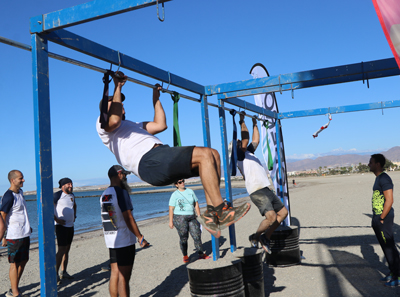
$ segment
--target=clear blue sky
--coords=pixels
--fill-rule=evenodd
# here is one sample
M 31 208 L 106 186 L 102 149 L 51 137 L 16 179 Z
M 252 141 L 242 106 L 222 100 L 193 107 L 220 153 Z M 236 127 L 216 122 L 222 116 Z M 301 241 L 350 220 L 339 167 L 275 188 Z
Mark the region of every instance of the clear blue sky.
M 165 4 L 166 21 L 162 23 L 157 19 L 155 6 L 73 27 L 68 30 L 155 66 L 204 85 L 251 79 L 249 72 L 254 63 L 263 63 L 271 75 L 275 75 L 393 57 L 370 0 L 352 0 L 322 1 L 318 0 L 290 1 L 267 1 L 263 0 L 243 1 L 191 1 L 175 0 Z M 107 169 L 116 162 L 114 157 L 101 142 L 95 130 L 95 122 L 98 115 L 98 104 L 102 91 L 102 74 L 62 62 L 50 59 L 50 80 L 53 175 L 55 182 L 66 176 L 72 178 L 77 186 L 107 183 Z M 1 105 L 0 194 L 8 188 L 7 173 L 12 169 L 19 169 L 24 173 L 26 181 L 24 190 L 36 189 L 35 170 L 31 62 L 31 53 L 0 43 L 0 82 L 2 93 Z M 334 115 L 330 127 L 315 139 L 311 136 L 322 125 L 328 122 L 327 116 L 283 120 L 282 124 L 287 158 L 313 157 L 337 151 L 363 152 L 384 150 L 399 145 L 398 129 L 400 109 L 387 109 L 382 116 L 382 110 Z M 292 111 L 399 99 L 399 77 L 370 80 L 370 88 L 358 82 L 297 90 L 293 100 L 289 91 L 277 96 L 280 111 Z M 0 36 L 30 45 L 29 17 L 58 10 L 86 2 L 81 0 L 60 1 L 40 0 L 33 1 L 21 0 L 17 1 L 2 1 L 0 13 Z M 203 145 L 200 104 L 182 99 L 180 105 L 181 134 L 183 145 Z M 125 106 L 128 119 L 139 121 L 152 119 L 151 89 L 128 82 L 124 89 L 127 99 Z M 108 64 L 50 43 L 49 51 L 108 69 Z M 163 142 L 172 145 L 172 101 L 167 93 L 161 99 L 167 114 L 169 129 L 158 136 Z M 210 107 L 212 146 L 221 151 L 221 144 L 217 108 Z M 155 83 L 157 82 L 127 71 L 128 76 Z M 232 130 L 229 116 L 228 124 L 229 136 Z M 249 102 L 254 102 L 253 97 L 244 97 Z M 212 102 L 217 103 L 215 96 L 208 99 Z

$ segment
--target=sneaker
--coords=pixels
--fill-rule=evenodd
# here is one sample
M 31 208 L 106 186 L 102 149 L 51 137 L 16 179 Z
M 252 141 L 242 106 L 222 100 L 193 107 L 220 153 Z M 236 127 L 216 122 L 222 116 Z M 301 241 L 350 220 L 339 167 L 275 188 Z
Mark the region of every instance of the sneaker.
M 203 253 L 204 254 L 199 254 L 199 258 L 197 259 L 202 259 L 206 260 L 211 258 L 211 257 Z
M 249 239 L 251 247 L 259 249 L 258 248 L 258 241 L 254 238 L 255 236 L 255 234 L 253 234 L 249 236 Z
M 246 203 L 242 205 L 237 207 L 233 207 L 226 205 L 223 207 L 222 212 L 220 216 L 217 215 L 220 230 L 222 230 L 228 227 L 233 224 L 239 220 L 249 211 L 250 207 L 250 203 Z
M 270 244 L 270 240 L 264 235 L 266 234 L 262 234 L 259 239 L 260 243 L 261 243 L 262 247 L 265 251 L 266 253 L 271 254 Z
M 189 263 L 189 257 L 188 256 L 184 256 L 183 259 L 184 264 L 185 263 Z
M 5 296 L 8 297 L 13 297 L 14 296 L 12 292 L 12 289 L 9 289 L 9 291 L 5 293 Z
M 60 276 L 58 274 L 57 277 L 57 285 L 60 285 L 62 281 L 61 280 Z
M 388 287 L 396 287 L 400 285 L 400 278 L 392 278 L 389 282 L 385 283 L 385 286 Z
M 384 282 L 386 283 L 390 281 L 391 281 L 392 277 L 392 273 L 390 273 L 384 277 L 380 279 L 380 282 Z
M 217 223 L 217 217 L 215 212 L 211 212 L 205 211 L 203 214 L 197 217 L 197 221 L 209 232 L 214 236 L 214 237 L 219 238 L 221 234 L 221 231 Z
M 74 279 L 74 277 L 70 275 L 65 271 L 63 271 L 60 275 L 60 279 Z

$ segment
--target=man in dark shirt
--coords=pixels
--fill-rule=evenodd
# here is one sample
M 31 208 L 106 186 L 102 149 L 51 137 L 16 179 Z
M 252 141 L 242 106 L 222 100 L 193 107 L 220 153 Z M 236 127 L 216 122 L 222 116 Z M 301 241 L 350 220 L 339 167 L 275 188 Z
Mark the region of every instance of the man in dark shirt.
M 368 166 L 370 167 L 370 171 L 374 173 L 376 177 L 373 187 L 372 206 L 373 213 L 372 222 L 372 227 L 381 246 L 389 266 L 390 273 L 381 279 L 382 282 L 385 282 L 385 286 L 394 287 L 400 284 L 400 266 L 399 254 L 394 241 L 393 224 L 394 220 L 393 197 L 393 184 L 391 179 L 383 170 L 386 161 L 384 156 L 381 154 L 375 154 L 371 156 Z

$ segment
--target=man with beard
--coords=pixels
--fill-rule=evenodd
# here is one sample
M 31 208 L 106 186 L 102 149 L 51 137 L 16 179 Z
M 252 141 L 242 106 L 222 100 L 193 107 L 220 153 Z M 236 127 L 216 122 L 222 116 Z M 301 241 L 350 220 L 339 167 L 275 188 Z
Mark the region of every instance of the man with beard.
M 7 234 L 2 243 L 3 246 L 7 246 L 8 250 L 8 260 L 10 264 L 9 275 L 11 285 L 11 289 L 6 294 L 6 296 L 23 296 L 19 289 L 19 283 L 25 267 L 29 259 L 30 237 L 32 231 L 29 220 L 25 201 L 22 189 L 24 181 L 23 173 L 18 170 L 11 170 L 8 175 L 8 179 L 10 183 L 10 187 L 2 197 L 0 211 L 2 218 L 5 222 L 7 227 Z
M 196 219 L 213 235 L 217 238 L 221 236 L 221 230 L 233 224 L 246 214 L 250 208 L 250 204 L 246 203 L 238 207 L 232 207 L 224 204 L 220 191 L 220 179 L 221 173 L 219 153 L 215 150 L 207 147 L 197 147 L 193 146 L 183 147 L 171 147 L 164 145 L 155 135 L 167 129 L 165 112 L 159 99 L 161 86 L 157 84 L 153 90 L 153 97 L 154 119 L 148 122 L 133 122 L 125 119 L 125 111 L 122 103 L 126 97 L 120 92 L 128 77 L 121 72 L 117 72 L 113 78 L 115 86 L 114 95 L 108 98 L 108 106 L 103 100 L 100 102 L 101 114 L 96 123 L 97 131 L 102 141 L 116 157 L 117 162 L 132 172 L 141 179 L 154 186 L 162 186 L 169 185 L 179 179 L 186 179 L 191 177 L 200 176 L 204 188 L 207 204 L 207 211 Z
M 400 263 L 399 254 L 395 242 L 393 228 L 394 221 L 393 196 L 393 183 L 390 177 L 383 170 L 386 160 L 382 154 L 375 154 L 371 156 L 368 166 L 370 167 L 370 171 L 374 173 L 376 177 L 373 187 L 372 205 L 373 215 L 371 224 L 380 245 L 383 251 L 389 267 L 390 273 L 381 279 L 382 282 L 385 282 L 385 286 L 395 287 L 400 285 Z
M 73 277 L 67 273 L 67 268 L 69 257 L 69 253 L 74 234 L 74 224 L 76 217 L 76 212 L 77 208 L 73 191 L 73 184 L 71 179 L 67 178 L 63 178 L 59 180 L 59 187 L 61 190 L 53 194 L 53 200 L 55 211 L 54 217 L 58 248 L 56 256 L 56 260 L 57 282 L 59 283 L 61 279 L 73 279 Z M 60 265 L 61 267 L 61 272 L 58 276 Z
M 111 272 L 109 287 L 110 296 L 114 297 L 121 296 L 130 296 L 129 282 L 135 258 L 135 244 L 138 238 L 139 243 L 142 248 L 148 247 L 149 244 L 140 232 L 132 213 L 133 208 L 129 194 L 130 189 L 127 183 L 127 175 L 131 173 L 118 165 L 114 165 L 109 169 L 108 174 L 110 181 L 110 186 L 103 193 L 100 199 L 101 215 L 103 227 L 103 231 L 106 245 L 109 249 Z

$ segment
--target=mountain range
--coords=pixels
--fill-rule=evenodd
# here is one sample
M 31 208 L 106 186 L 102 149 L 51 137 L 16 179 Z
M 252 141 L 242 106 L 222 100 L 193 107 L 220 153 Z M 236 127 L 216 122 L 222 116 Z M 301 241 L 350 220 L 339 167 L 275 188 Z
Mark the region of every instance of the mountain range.
M 360 163 L 364 164 L 368 164 L 370 158 L 370 154 L 366 155 L 352 154 L 347 154 L 343 155 L 331 155 L 327 156 L 319 157 L 315 159 L 306 159 L 290 162 L 289 160 L 287 163 L 287 172 L 296 171 L 302 171 L 306 170 L 317 169 L 320 167 L 324 168 L 326 166 L 327 168 L 332 167 L 347 167 L 355 164 L 357 165 Z M 397 146 L 383 152 L 376 152 L 382 154 L 389 160 L 393 162 L 400 162 L 400 146 Z

